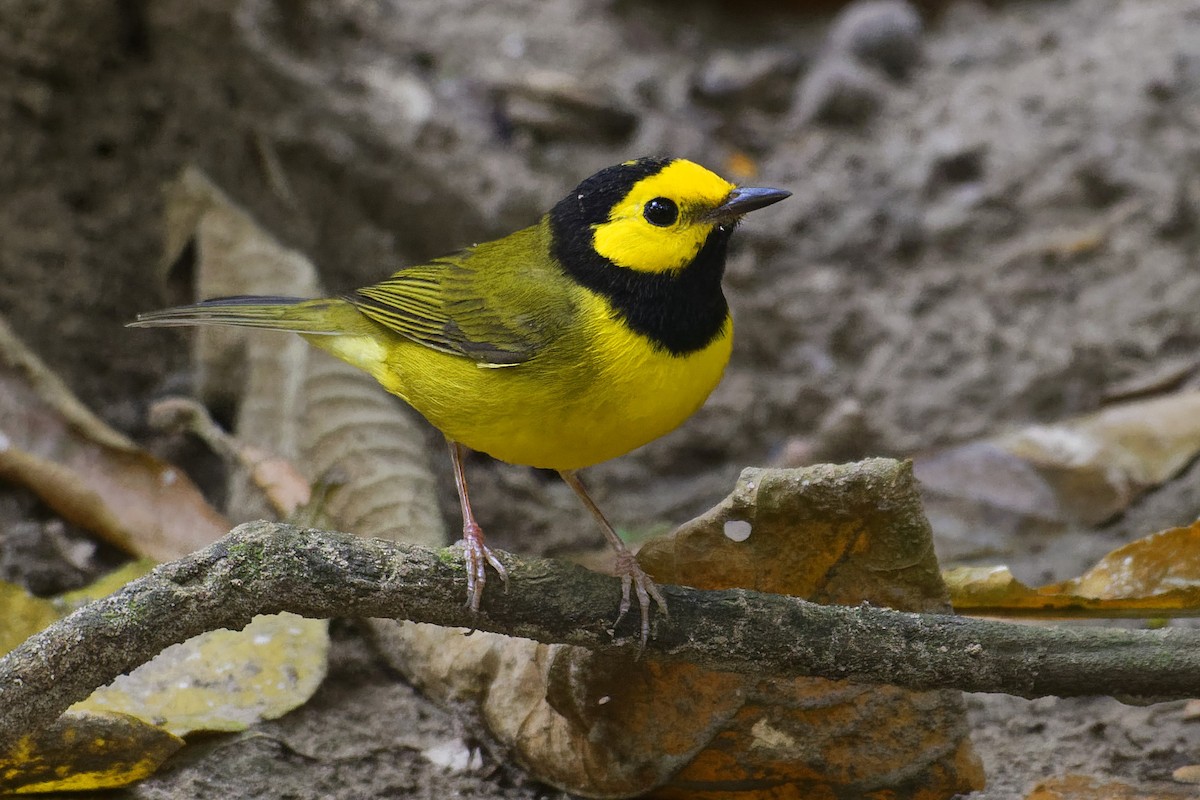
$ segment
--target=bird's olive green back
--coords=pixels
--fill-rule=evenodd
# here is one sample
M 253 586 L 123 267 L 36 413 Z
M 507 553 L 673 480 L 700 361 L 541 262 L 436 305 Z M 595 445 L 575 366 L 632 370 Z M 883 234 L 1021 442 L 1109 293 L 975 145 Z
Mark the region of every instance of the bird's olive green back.
M 347 298 L 368 318 L 407 338 L 443 352 L 464 355 L 480 363 L 497 366 L 516 365 L 528 360 L 571 329 L 575 313 L 575 285 L 550 256 L 548 223 L 544 218 L 538 225 L 431 262 L 402 269 L 385 280 L 358 290 Z

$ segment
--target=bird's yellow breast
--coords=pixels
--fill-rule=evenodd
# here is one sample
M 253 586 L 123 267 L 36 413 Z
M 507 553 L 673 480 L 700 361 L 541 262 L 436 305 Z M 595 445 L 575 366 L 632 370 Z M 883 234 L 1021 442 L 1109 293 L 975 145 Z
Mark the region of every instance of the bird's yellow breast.
M 720 334 L 705 348 L 683 355 L 673 355 L 624 325 L 606 299 L 579 288 L 576 325 L 528 362 L 508 367 L 482 367 L 465 357 L 439 352 L 399 337 L 312 337 L 310 341 L 369 371 L 390 391 L 405 400 L 449 438 L 506 462 L 560 470 L 578 469 L 624 454 L 673 430 L 698 409 L 719 382 L 732 350 L 732 321 L 728 318 Z

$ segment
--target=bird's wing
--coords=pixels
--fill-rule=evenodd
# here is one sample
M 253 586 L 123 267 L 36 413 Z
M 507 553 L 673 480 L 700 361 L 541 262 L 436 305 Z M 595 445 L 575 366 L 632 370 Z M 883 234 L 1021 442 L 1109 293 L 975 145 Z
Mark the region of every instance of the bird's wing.
M 347 297 L 365 317 L 409 339 L 439 351 L 464 356 L 486 366 L 513 366 L 531 359 L 556 337 L 569 318 L 571 301 L 563 290 L 563 277 L 542 253 L 541 238 L 533 228 L 457 254 L 401 270 L 388 278 L 354 292 Z

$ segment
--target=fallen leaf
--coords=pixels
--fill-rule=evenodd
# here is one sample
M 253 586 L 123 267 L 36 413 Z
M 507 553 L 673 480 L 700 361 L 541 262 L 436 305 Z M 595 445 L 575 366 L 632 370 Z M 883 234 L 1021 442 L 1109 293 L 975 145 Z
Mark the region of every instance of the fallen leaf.
M 325 676 L 328 645 L 327 622 L 286 613 L 257 617 L 241 631 L 214 630 L 168 648 L 155 658 L 71 707 L 74 711 L 119 712 L 138 717 L 181 737 L 197 731 L 240 731 L 261 720 L 277 718 L 307 701 Z
M 1200 359 L 1194 353 L 1157 360 L 1145 371 L 1105 388 L 1103 397 L 1106 402 L 1121 401 L 1158 395 L 1177 389 L 1186 380 L 1200 369 Z
M 1168 608 L 1200 607 L 1200 520 L 1189 526 L 1173 528 L 1144 537 L 1112 551 L 1081 576 L 1046 587 L 1049 591 L 1105 600 L 1127 600 L 1141 598 L 1157 598 L 1165 601 Z
M 50 601 L 34 596 L 20 586 L 5 582 L 0 582 L 0 655 L 10 651 L 30 636 L 43 629 L 60 616 Z
M 446 530 L 435 503 L 437 487 L 429 468 L 422 425 L 365 373 L 311 347 L 296 335 L 207 326 L 193 333 L 193 359 L 198 374 L 197 391 L 205 402 L 237 404 L 236 441 L 301 467 L 309 484 L 330 487 L 320 504 L 322 517 L 308 519 L 313 525 L 336 519 L 335 527 L 369 536 L 382 536 L 434 546 L 446 544 Z M 167 190 L 167 240 L 164 263 L 175 274 L 181 265 L 191 269 L 191 298 L 252 294 L 321 295 L 315 267 L 302 254 L 282 246 L 195 167 L 188 167 Z M 243 475 L 233 475 L 230 487 L 232 514 L 243 520 L 269 513 L 259 502 L 260 494 Z M 274 461 L 260 462 L 251 479 L 261 485 L 279 482 Z
M 1027 520 L 1094 525 L 1109 519 L 1124 509 L 1144 491 L 1171 478 L 1200 453 L 1200 390 L 1114 405 L 1092 414 L 1055 424 L 1033 426 L 1015 432 L 917 456 L 913 467 L 931 511 L 930 517 L 966 518 L 968 526 L 987 522 L 988 514 L 1005 513 Z
M 187 279 L 186 301 L 237 295 L 315 296 L 320 292 L 315 266 L 300 253 L 285 247 L 262 230 L 249 214 L 232 202 L 199 168 L 188 166 L 165 191 L 165 218 L 164 279 L 171 284 Z M 237 408 L 234 430 L 239 443 L 288 462 L 297 463 L 304 399 L 301 387 L 313 348 L 295 334 L 221 326 L 205 326 L 190 332 L 195 393 L 208 405 Z M 236 466 L 228 476 L 226 513 L 235 521 L 274 517 L 272 502 L 255 483 L 254 467 Z M 162 336 L 162 332 L 138 332 L 142 335 Z
M 172 647 L 73 706 L 48 733 L 34 734 L 0 761 L 0 791 L 33 792 L 106 788 L 127 785 L 152 773 L 163 759 L 183 744 L 178 737 L 199 731 L 240 731 L 261 720 L 277 718 L 308 701 L 325 676 L 328 645 L 327 622 L 285 614 L 256 617 L 243 631 L 214 630 Z M 54 620 L 150 571 L 152 563 L 135 561 L 83 588 L 52 599 L 35 598 L 19 587 L 0 582 L 0 656 Z
M 1176 768 L 1172 773 L 1172 779 L 1179 783 L 1196 784 L 1200 784 L 1200 764 L 1192 764 Z
M 1200 719 L 1200 700 L 1192 699 L 1185 704 L 1184 710 L 1182 716 L 1184 720 L 1191 721 Z
M 69 390 L 0 320 L 0 479 L 28 487 L 59 515 L 129 553 L 167 561 L 215 541 L 232 527 L 207 502 L 184 473 L 137 447 L 88 411 Z
M 290 461 L 247 443 L 223 430 L 198 401 L 182 397 L 169 397 L 153 403 L 149 411 L 150 425 L 157 430 L 172 433 L 186 432 L 198 438 L 229 463 L 242 469 L 280 518 L 287 518 L 311 501 L 311 485 Z
M 1148 786 L 1134 786 L 1123 782 L 1076 774 L 1071 774 L 1052 778 L 1041 782 L 1026 796 L 1026 800 L 1176 800 L 1195 799 L 1194 789 L 1157 782 Z
M 1033 589 L 1018 581 L 1006 567 L 964 567 L 946 570 L 945 578 L 955 610 L 985 616 L 1029 616 L 1132 617 L 1141 618 L 1200 614 L 1200 525 L 1200 520 L 1190 526 L 1168 529 L 1127 544 L 1110 553 L 1079 577 Z
M 20 739 L 5 752 L 0 753 L 0 793 L 22 794 L 109 789 L 129 785 L 153 773 L 161 763 L 183 745 L 183 739 L 128 715 L 67 712 L 48 727 Z
M 0 655 L 7 653 L 30 636 L 42 630 L 51 623 L 89 602 L 112 593 L 128 582 L 147 573 L 155 565 L 147 559 L 131 562 L 101 577 L 89 585 L 53 598 L 36 597 L 20 586 L 0 581 Z
M 823 466 L 804 470 L 746 470 L 732 496 L 718 507 L 673 535 L 646 545 L 638 559 L 656 579 L 714 589 L 736 586 L 802 596 L 818 602 L 852 605 L 865 601 L 903 610 L 931 612 L 948 610 L 930 535 L 909 470 L 893 461 L 877 460 L 844 467 Z M 757 681 L 747 676 L 739 712 L 694 760 L 652 796 L 659 798 L 756 798 L 792 796 L 865 796 L 899 791 L 913 798 L 941 798 L 983 787 L 982 768 L 972 750 L 960 692 L 917 692 L 818 679 Z M 742 543 L 730 538 L 725 524 L 732 520 L 750 522 L 751 533 Z M 659 690 L 670 693 L 669 675 Z
M 588 797 L 624 797 L 650 792 L 656 798 L 747 798 L 865 796 L 895 792 L 907 797 L 940 798 L 982 787 L 982 769 L 971 748 L 961 695 L 955 691 L 915 692 L 816 679 L 784 681 L 705 671 L 688 665 L 667 664 L 477 633 L 470 635 L 427 626 L 377 628 L 389 659 L 429 695 L 468 713 L 539 780 Z M 800 595 L 823 602 L 856 604 L 864 600 L 906 610 L 943 611 L 948 609 L 928 530 L 907 469 L 895 462 L 878 460 L 844 467 L 821 466 L 803 470 L 746 470 L 733 493 L 713 511 L 643 548 L 638 559 L 656 580 L 713 589 L 735 586 Z
M 128 714 L 182 736 L 197 731 L 239 731 L 256 721 L 278 717 L 306 701 L 324 678 L 328 645 L 327 622 L 284 613 L 257 617 L 241 631 L 218 630 L 202 634 L 172 647 L 73 706 L 73 710 Z M 19 587 L 0 582 L 0 656 L 50 623 L 91 601 L 106 596 L 153 568 L 151 561 L 132 562 L 81 589 L 51 599 L 35 598 Z

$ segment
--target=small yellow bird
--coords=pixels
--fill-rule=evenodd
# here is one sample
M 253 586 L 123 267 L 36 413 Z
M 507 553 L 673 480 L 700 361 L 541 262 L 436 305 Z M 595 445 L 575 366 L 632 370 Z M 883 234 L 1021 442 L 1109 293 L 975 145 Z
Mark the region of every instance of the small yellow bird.
M 594 516 L 616 553 L 616 572 L 623 580 L 618 622 L 630 608 L 632 587 L 640 603 L 642 643 L 648 638 L 650 597 L 666 612 L 664 598 L 587 493 L 576 470 L 622 455 L 673 430 L 700 407 L 719 381 L 731 354 L 732 322 L 721 285 L 729 239 L 742 215 L 790 196 L 780 189 L 738 187 L 687 159 L 641 158 L 603 169 L 580 184 L 531 227 L 426 263 L 407 267 L 378 282 L 343 296 L 311 300 L 282 297 L 230 297 L 139 315 L 133 326 L 233 325 L 298 332 L 316 346 L 369 373 L 446 435 L 462 511 L 469 606 L 478 611 L 489 563 L 505 581 L 506 569 L 486 544 L 470 504 L 462 458 L 469 448 L 506 462 L 556 470 Z

